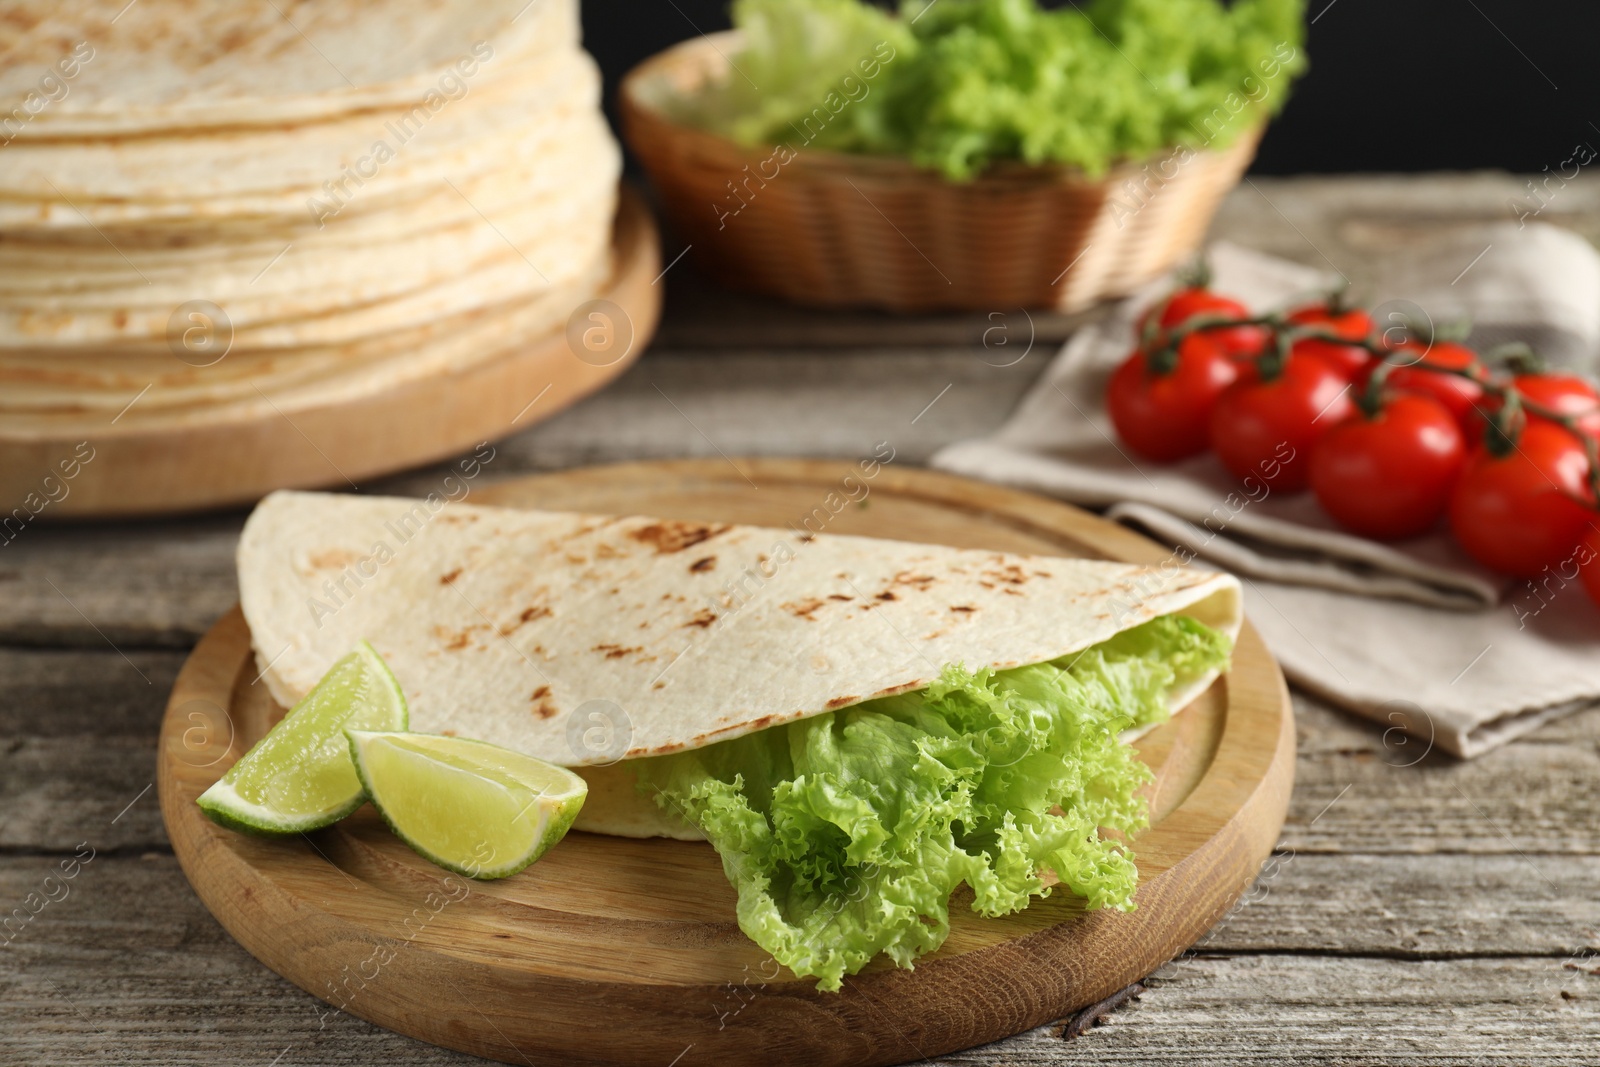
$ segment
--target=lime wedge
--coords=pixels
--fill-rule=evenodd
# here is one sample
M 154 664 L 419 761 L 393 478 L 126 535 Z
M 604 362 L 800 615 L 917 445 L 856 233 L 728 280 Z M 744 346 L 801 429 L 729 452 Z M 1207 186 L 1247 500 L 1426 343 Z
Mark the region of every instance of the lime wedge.
M 444 736 L 396 732 L 368 732 L 347 730 L 355 766 L 369 797 L 394 832 L 422 856 L 447 869 L 481 880 L 504 878 L 525 868 L 566 834 L 588 794 L 586 781 L 567 769 L 484 742 Z
M 379 654 L 365 641 L 337 662 L 294 708 L 197 800 L 200 807 L 214 821 L 234 829 L 270 835 L 294 834 L 328 826 L 353 812 L 365 799 L 343 730 L 348 726 L 369 729 L 405 729 L 409 720 L 401 688 Z

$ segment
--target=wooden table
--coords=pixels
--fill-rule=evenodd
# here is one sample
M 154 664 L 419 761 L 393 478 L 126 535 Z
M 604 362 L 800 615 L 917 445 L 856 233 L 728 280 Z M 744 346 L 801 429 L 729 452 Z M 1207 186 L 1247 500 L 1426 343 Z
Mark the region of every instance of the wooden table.
M 1397 737 L 1298 695 L 1299 757 L 1295 795 L 1279 849 L 1251 893 L 1194 951 L 1164 967 L 1096 1027 L 1070 1019 L 943 1062 L 980 1064 L 1328 1063 L 1371 1064 L 1600 1064 L 1600 709 L 1577 714 L 1469 764 L 1399 744 Z M 0 552 L 0 916 L 52 896 L 30 921 L 0 928 L 0 1064 L 451 1064 L 473 1062 L 336 1013 L 259 965 L 226 935 L 189 890 L 166 841 L 153 794 L 154 741 L 166 694 L 189 646 L 237 597 L 231 557 L 242 513 L 161 521 L 26 528 Z M 804 313 L 730 297 L 699 285 L 681 263 L 669 276 L 668 317 L 654 350 L 608 391 L 500 445 L 485 478 L 631 458 L 726 454 L 857 456 L 890 439 L 901 463 L 922 463 L 939 445 L 998 427 L 1073 322 L 1036 313 L 1034 349 L 1013 365 L 1030 328 L 1021 313 L 914 320 Z M 1494 175 L 1253 181 L 1228 200 L 1215 234 L 1360 277 L 1393 245 L 1476 220 L 1506 220 L 1521 180 Z M 1541 218 L 1600 237 L 1600 185 L 1583 178 L 1563 189 Z M 414 472 L 362 489 L 423 494 L 438 485 L 443 469 Z

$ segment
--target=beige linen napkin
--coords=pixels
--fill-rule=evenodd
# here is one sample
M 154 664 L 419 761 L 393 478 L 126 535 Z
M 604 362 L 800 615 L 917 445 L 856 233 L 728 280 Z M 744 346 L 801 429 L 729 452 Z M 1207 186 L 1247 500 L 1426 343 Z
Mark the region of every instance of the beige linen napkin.
M 1073 336 L 1004 428 L 991 437 L 946 447 L 931 460 L 934 467 L 1038 491 L 1095 508 L 1176 548 L 1175 559 L 1232 570 L 1245 580 L 1247 611 L 1292 681 L 1319 696 L 1427 742 L 1403 749 L 1408 764 L 1433 745 L 1468 758 L 1600 697 L 1600 614 L 1572 573 L 1550 575 L 1540 584 L 1507 581 L 1474 565 L 1440 532 L 1398 544 L 1380 544 L 1342 532 L 1319 511 L 1311 494 L 1248 493 L 1209 455 L 1167 466 L 1132 457 L 1118 444 L 1101 402 L 1108 375 L 1132 347 L 1133 325 L 1141 311 L 1173 284 L 1164 278 Z M 1600 255 L 1574 235 L 1536 224 L 1525 228 L 1488 226 L 1462 236 L 1448 253 L 1433 249 L 1433 265 L 1397 259 L 1389 267 L 1396 282 L 1375 292 L 1402 295 L 1442 320 L 1482 309 L 1481 331 L 1496 340 L 1524 338 L 1557 348 L 1564 363 L 1589 366 L 1600 341 Z M 1219 242 L 1208 252 L 1216 289 L 1262 311 L 1306 298 L 1328 285 L 1326 274 Z M 1457 278 L 1462 264 L 1489 245 L 1467 274 Z

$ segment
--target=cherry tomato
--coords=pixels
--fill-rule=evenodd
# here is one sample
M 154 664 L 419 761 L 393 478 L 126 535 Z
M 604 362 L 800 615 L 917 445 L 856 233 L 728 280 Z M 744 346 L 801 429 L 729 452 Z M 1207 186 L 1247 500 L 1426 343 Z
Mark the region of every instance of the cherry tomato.
M 1314 304 L 1294 310 L 1286 317 L 1290 323 L 1312 327 L 1353 342 L 1367 339 L 1373 331 L 1373 322 L 1365 311 L 1357 309 L 1336 312 L 1324 304 Z M 1371 353 L 1361 345 L 1336 343 L 1318 339 L 1306 338 L 1295 342 L 1293 348 L 1296 354 L 1323 359 L 1342 371 L 1348 379 L 1354 381 L 1373 360 Z
M 1257 478 L 1278 491 L 1293 492 L 1304 489 L 1310 480 L 1309 459 L 1312 447 L 1323 434 L 1345 420 L 1356 410 L 1349 382 L 1327 362 L 1290 356 L 1275 379 L 1263 379 L 1256 365 L 1246 365 L 1238 380 L 1219 397 L 1211 414 L 1209 443 L 1228 470 L 1241 479 Z
M 1396 346 L 1396 352 L 1411 353 L 1409 357 L 1390 357 L 1410 360 L 1407 365 L 1397 366 L 1389 373 L 1385 384 L 1395 391 L 1429 396 L 1443 404 L 1453 414 L 1467 441 L 1476 441 L 1481 437 L 1482 417 L 1477 410 L 1484 401 L 1484 390 L 1476 383 L 1460 376 L 1421 369 L 1411 364 L 1419 363 L 1451 370 L 1464 370 L 1473 366 L 1477 358 L 1472 350 L 1454 342 L 1436 341 L 1430 346 L 1408 341 Z M 1370 369 L 1357 383 L 1357 388 L 1364 388 Z
M 1237 379 L 1241 368 L 1219 344 L 1203 334 L 1191 334 L 1179 344 L 1176 364 L 1169 373 L 1157 374 L 1150 370 L 1145 352 L 1136 350 L 1116 369 L 1108 385 L 1106 401 L 1111 420 L 1123 441 L 1141 456 L 1160 462 L 1170 462 L 1203 452 L 1208 444 L 1210 411 L 1220 393 Z
M 1580 576 L 1583 584 L 1591 600 L 1600 606 L 1600 516 L 1591 515 L 1589 527 L 1580 542 L 1578 553 Z
M 1196 316 L 1247 318 L 1250 313 L 1243 304 L 1202 287 L 1188 287 L 1174 291 L 1164 303 L 1156 306 L 1160 310 L 1159 327 L 1169 330 Z M 1220 344 L 1225 351 L 1235 355 L 1255 355 L 1263 349 L 1268 337 L 1266 328 L 1258 326 L 1243 326 L 1204 331 L 1207 337 Z M 1142 338 L 1148 321 L 1157 309 L 1153 308 L 1140 319 L 1139 330 Z
M 1449 510 L 1451 528 L 1458 543 L 1484 566 L 1518 577 L 1533 578 L 1570 556 L 1590 522 L 1590 511 L 1579 501 L 1588 500 L 1588 459 L 1580 441 L 1561 427 L 1542 421 L 1531 421 L 1523 429 L 1515 448 L 1501 458 L 1482 445 L 1474 449 L 1452 494 Z
M 1513 384 L 1528 400 L 1565 415 L 1578 416 L 1578 428 L 1591 436 L 1600 437 L 1600 395 L 1587 380 L 1573 375 L 1559 374 L 1520 374 L 1513 379 Z
M 1390 398 L 1375 417 L 1359 411 L 1328 431 L 1311 451 L 1310 482 L 1319 504 L 1336 522 L 1363 536 L 1387 541 L 1414 536 L 1431 528 L 1443 514 L 1466 457 L 1466 443 L 1451 413 L 1431 398 L 1401 394 Z

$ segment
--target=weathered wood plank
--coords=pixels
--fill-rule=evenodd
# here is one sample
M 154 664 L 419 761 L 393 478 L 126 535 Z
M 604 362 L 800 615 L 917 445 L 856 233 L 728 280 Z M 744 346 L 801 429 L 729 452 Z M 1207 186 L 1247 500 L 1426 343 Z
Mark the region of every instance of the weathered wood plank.
M 969 1064 L 1168 1063 L 1591 1064 L 1600 1045 L 1600 960 L 1572 954 L 1600 948 L 1596 858 L 1600 849 L 1600 709 L 1578 714 L 1466 766 L 1434 753 L 1410 768 L 1418 749 L 1385 744 L 1382 729 L 1300 698 L 1297 788 L 1281 851 L 1245 904 L 1229 915 L 1194 955 L 1166 967 L 1140 1000 L 1088 1035 L 1067 1043 L 1051 1027 L 943 1062 Z M 34 526 L 0 550 L 0 642 L 83 646 L 81 651 L 0 650 L 0 850 L 0 907 L 16 907 L 82 841 L 98 850 L 65 899 L 53 903 L 0 950 L 0 991 L 11 1026 L 0 1027 L 0 1062 L 191 1063 L 461 1064 L 478 1061 L 418 1044 L 343 1015 L 321 1019 L 322 1004 L 254 963 L 203 910 L 167 853 L 150 783 L 156 723 L 182 655 L 140 648 L 188 646 L 235 598 L 231 551 L 243 513 L 116 526 Z M 729 454 L 854 455 L 887 438 L 903 463 L 922 462 L 938 445 L 998 427 L 1071 324 L 1051 315 L 1033 317 L 1037 348 L 1013 368 L 1025 319 L 964 316 L 910 320 L 870 314 L 817 315 L 700 289 L 671 275 L 672 302 L 656 349 L 612 389 L 506 443 L 485 478 L 640 457 Z M 1493 174 L 1417 178 L 1257 179 L 1228 198 L 1214 234 L 1363 278 L 1393 244 L 1481 221 L 1503 221 L 1523 179 Z M 1571 182 L 1541 218 L 1600 240 L 1600 180 Z M 427 493 L 444 474 L 434 467 L 363 488 Z
M 1355 903 L 1348 923 L 1329 921 L 1306 940 L 1337 939 L 1313 953 L 1290 937 L 1266 956 L 1237 955 L 1254 911 L 1272 916 L 1273 893 L 1239 911 L 1197 956 L 1183 957 L 1159 971 L 1143 998 L 1082 1039 L 1064 1043 L 1050 1027 L 942 1062 L 980 1064 L 1327 1062 L 1437 1064 L 1469 1062 L 1574 1063 L 1585 1043 L 1600 1040 L 1598 957 L 1567 952 L 1536 925 L 1513 920 L 1497 935 L 1486 912 L 1480 937 L 1457 942 L 1502 957 L 1429 962 L 1381 958 L 1387 948 L 1373 902 L 1363 905 L 1350 876 L 1327 879 L 1326 889 Z M 326 1013 L 326 1006 L 272 974 L 249 957 L 202 908 L 169 855 L 121 856 L 97 854 L 61 890 L 59 876 L 49 889 L 56 897 L 0 947 L 0 995 L 17 1025 L 0 1030 L 0 1062 L 269 1063 L 287 1048 L 282 1063 L 368 1064 L 393 1055 L 419 1065 L 476 1062 L 386 1033 L 351 1017 Z M 0 903 L 19 904 L 60 866 L 56 857 L 0 858 Z M 1575 889 L 1595 872 L 1568 857 L 1558 859 Z M 1444 895 L 1459 870 L 1437 870 L 1426 892 Z M 1333 873 L 1290 863 L 1276 881 Z M 1427 865 L 1411 859 L 1417 878 L 1429 878 Z
M 111 651 L 0 648 L 0 739 L 0 847 L 68 851 L 85 839 L 101 850 L 165 845 L 166 838 L 151 786 L 155 775 L 155 740 L 167 698 L 184 657 L 181 653 L 128 650 L 126 657 Z
M 1009 346 L 916 350 L 845 350 L 827 353 L 740 351 L 645 359 L 594 398 L 505 443 L 505 465 L 490 468 L 496 476 L 619 460 L 726 454 L 842 456 L 868 455 L 877 442 L 887 440 L 896 448 L 896 463 L 921 463 L 942 445 L 997 429 L 1055 352 L 1055 345 L 1038 342 L 1029 352 L 1024 341 Z
M 1600 902 L 1592 891 L 1600 874 L 1600 858 L 1564 856 L 1329 856 L 1281 853 L 1267 862 L 1255 886 L 1202 940 L 1197 949 L 1206 954 L 1277 952 L 1424 959 L 1469 957 L 1558 956 L 1600 950 Z M 72 907 L 50 908 L 17 946 L 90 935 L 107 948 L 121 944 L 108 930 L 123 929 L 129 938 L 163 944 L 174 918 L 201 908 L 170 853 L 163 850 L 113 853 L 91 824 L 49 855 L 0 855 L 0 919 L 63 861 L 80 851 L 94 850 L 93 876 L 76 881 Z
M 7 608 L 0 616 L 0 643 L 75 644 L 98 647 L 151 646 L 187 647 L 236 600 L 233 553 L 241 516 L 207 516 L 148 522 L 109 524 L 32 524 L 0 548 L 0 594 Z
M 1594 1006 L 1600 981 L 1548 959 L 1425 963 L 1304 957 L 1191 960 L 1087 1036 L 1064 1042 L 1056 1025 L 937 1061 L 953 1065 L 1290 1064 L 1326 1063 L 1455 1067 L 1462 1064 L 1590 1067 L 1600 1025 Z M 14 1028 L 0 1034 L 0 1056 L 15 1063 L 79 1062 L 136 1065 L 313 1063 L 336 1067 L 394 1061 L 428 1067 L 484 1062 L 419 1043 L 347 1016 L 330 1017 L 320 1030 L 324 1005 L 246 960 L 242 972 L 184 959 L 181 975 L 149 969 L 169 960 L 141 960 L 146 969 L 119 977 L 88 977 L 35 968 L 12 980 L 0 980 Z
M 126 736 L 99 739 L 89 735 L 68 739 L 43 739 L 9 743 L 2 760 L 4 779 L 0 784 L 0 803 L 6 811 L 0 826 L 0 848 L 69 850 L 84 839 L 104 848 L 138 848 L 165 844 L 167 839 L 155 800 L 154 748 L 147 738 Z
M 657 347 L 608 390 L 506 442 L 486 477 L 635 458 L 717 454 L 859 455 L 880 439 L 894 442 L 899 462 L 921 463 L 940 445 L 995 429 L 1034 379 L 1069 323 L 1047 315 L 1026 317 L 1011 309 L 946 321 L 796 310 L 700 290 L 686 282 L 683 300 L 675 293 Z M 10 609 L 0 619 L 0 642 L 99 644 L 102 640 L 84 616 L 117 644 L 187 646 L 232 600 L 231 551 L 240 513 L 209 518 L 105 526 L 34 526 L 0 550 L 0 586 Z M 1463 224 L 1511 219 L 1507 204 L 1526 179 L 1506 174 L 1254 179 L 1229 195 L 1212 234 L 1306 262 L 1333 262 L 1356 278 L 1368 275 L 1396 243 Z M 1540 218 L 1600 240 L 1600 181 L 1586 174 L 1565 187 Z M 439 484 L 446 469 L 437 466 L 363 487 L 376 491 L 425 492 Z M 1031 333 L 1036 348 L 1016 366 L 992 366 L 1016 360 Z M 918 414 L 947 384 L 952 387 L 919 419 Z M 801 344 L 825 351 L 794 351 Z
M 1600 903 L 1593 889 L 1600 877 L 1600 857 L 1535 854 L 1476 855 L 1458 854 L 1429 855 L 1317 854 L 1281 850 L 1266 861 L 1256 883 L 1198 945 L 1204 953 L 1298 952 L 1422 959 L 1473 956 L 1566 955 L 1587 950 L 1600 952 Z
M 1468 763 L 1399 767 L 1351 758 L 1302 758 L 1281 845 L 1298 853 L 1428 854 L 1432 853 L 1600 855 L 1600 755 L 1592 748 L 1519 742 Z M 58 848 L 77 840 L 81 827 L 106 825 L 103 840 L 124 848 L 166 842 L 154 806 L 137 805 L 112 827 L 107 821 L 153 780 L 155 708 L 145 734 L 84 734 L 74 737 L 11 737 L 0 754 L 0 848 Z
M 1049 310 L 1005 307 L 979 312 L 907 316 L 867 310 L 820 311 L 791 305 L 775 299 L 729 291 L 695 271 L 695 254 L 692 250 L 666 274 L 663 316 L 654 345 L 665 352 L 762 347 L 813 349 L 870 346 L 977 346 L 998 336 L 993 327 L 1026 327 L 1041 343 L 1058 342 L 1083 323 L 1102 313 L 1098 308 L 1069 315 Z
M 1299 738 L 1295 788 L 1281 843 L 1300 852 L 1428 853 L 1433 852 L 1597 854 L 1600 843 L 1600 709 L 1590 709 L 1545 726 L 1525 738 L 1465 763 L 1435 750 L 1419 760 L 1423 747 L 1392 733 L 1386 743 L 1384 726 L 1347 716 L 1301 696 L 1296 703 Z
M 941 1061 L 950 1064 L 1028 1066 L 1034 1065 L 1263 1064 L 1339 1064 L 1459 1067 L 1463 1065 L 1590 1065 L 1600 1044 L 1600 977 L 1589 973 L 1594 959 L 1513 959 L 1422 962 L 1292 955 L 1186 958 L 1157 973 L 1142 996 L 1082 1038 L 1063 1042 L 1054 1026 Z
M 1542 728 L 1530 737 L 1465 764 L 1436 752 L 1411 767 L 1418 750 L 1384 745 L 1382 728 L 1300 698 L 1297 704 L 1300 739 L 1296 786 L 1281 844 L 1298 853 L 1367 853 L 1600 854 L 1600 708 Z M 83 828 L 104 826 L 106 848 L 164 845 L 166 839 L 153 805 L 139 803 L 113 826 L 105 823 L 152 780 L 156 731 L 168 690 L 183 659 L 179 653 L 131 650 L 39 650 L 0 648 L 0 686 L 8 695 L 0 717 L 0 847 L 58 849 L 81 840 Z
M 731 455 L 870 455 L 881 440 L 892 443 L 896 463 L 921 464 L 944 443 L 989 432 L 1002 423 L 1050 356 L 1054 346 L 1000 349 L 814 353 L 742 352 L 644 359 L 607 390 L 498 447 L 479 484 L 536 471 L 643 458 Z M 0 621 L 0 643 L 187 647 L 237 598 L 232 556 L 243 511 L 222 515 L 118 525 L 34 525 L 0 549 L 0 587 L 8 606 Z M 449 466 L 438 466 L 362 486 L 364 491 L 422 495 L 440 489 Z
M 152 744 L 166 700 L 186 653 L 173 651 L 131 650 L 126 659 L 104 646 L 100 649 L 45 649 L 0 647 L 0 689 L 6 696 L 0 703 L 0 737 L 11 743 L 36 740 L 61 740 L 80 743 L 89 738 L 140 738 Z

